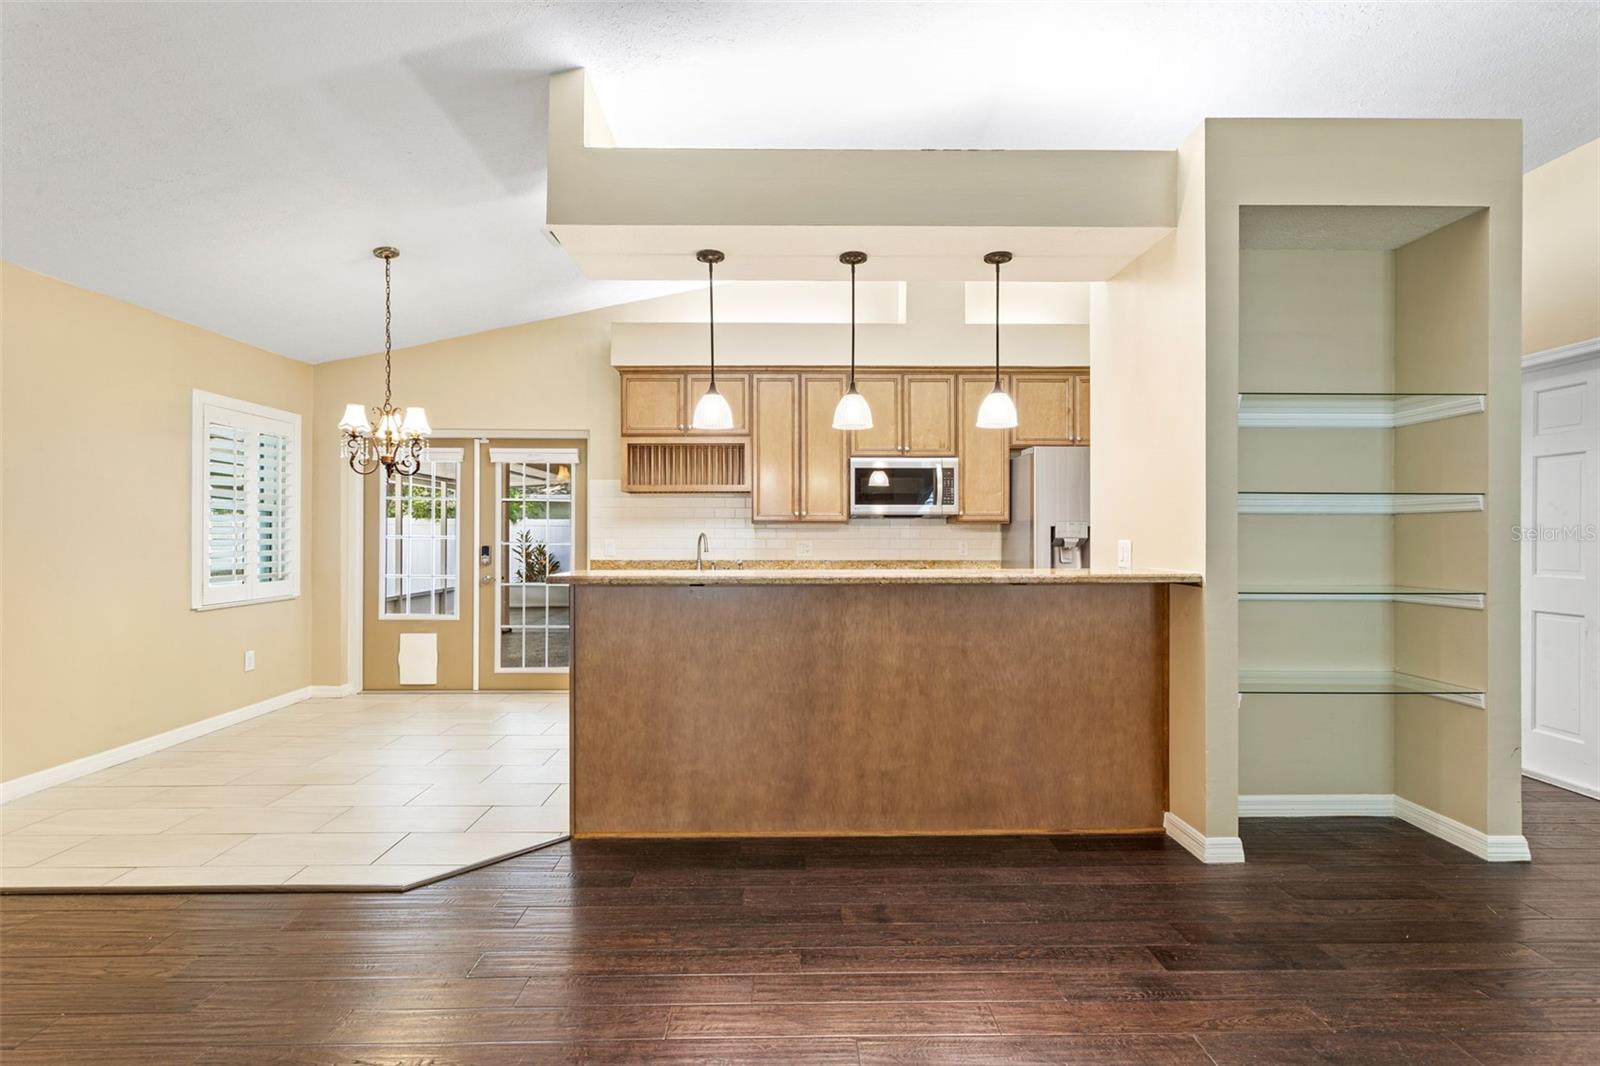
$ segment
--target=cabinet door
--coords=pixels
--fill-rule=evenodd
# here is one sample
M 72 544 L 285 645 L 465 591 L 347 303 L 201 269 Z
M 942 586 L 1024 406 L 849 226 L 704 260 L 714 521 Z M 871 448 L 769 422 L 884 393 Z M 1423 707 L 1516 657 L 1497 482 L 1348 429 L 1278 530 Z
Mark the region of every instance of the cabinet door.
M 1090 387 L 1089 374 L 1085 372 L 1076 376 L 1075 384 L 1073 444 L 1088 445 L 1090 441 Z
M 901 424 L 902 396 L 902 377 L 898 374 L 857 374 L 857 389 L 870 405 L 873 419 L 873 429 L 852 433 L 851 454 L 865 456 L 890 456 L 901 454 L 903 439 Z
M 793 522 L 800 518 L 798 470 L 799 464 L 799 377 L 794 374 L 757 374 L 752 377 L 753 405 L 753 521 Z
M 742 435 L 749 432 L 749 378 L 748 374 L 719 372 L 717 376 L 718 389 L 728 401 L 733 414 L 734 424 L 730 430 L 695 430 L 691 425 L 688 431 L 692 433 L 711 433 L 725 435 Z M 687 375 L 687 390 L 685 409 L 689 416 L 684 421 L 690 421 L 696 404 L 709 387 L 710 379 L 709 373 L 695 373 Z
M 629 373 L 622 374 L 621 429 L 622 435 L 671 435 L 687 430 L 687 418 L 685 412 L 685 382 L 682 373 Z
M 959 410 L 958 445 L 960 496 L 959 501 L 961 513 L 956 520 L 974 522 L 1009 522 L 1009 431 L 977 428 L 976 421 L 978 408 L 995 383 L 993 377 L 985 375 L 961 375 L 958 379 Z
M 832 412 L 848 387 L 846 375 L 807 374 L 802 377 L 803 397 L 800 469 L 803 489 L 800 506 L 800 520 L 808 522 L 842 522 L 848 519 L 847 469 L 849 456 L 845 432 L 832 428 Z
M 1016 447 L 1043 445 L 1067 445 L 1073 443 L 1076 387 L 1076 375 L 1068 373 L 1018 373 L 1014 379 L 1014 397 L 1018 413 L 1018 424 L 1012 432 L 1012 444 Z
M 905 394 L 903 448 L 906 454 L 924 456 L 946 456 L 956 454 L 956 412 L 955 379 L 953 374 L 905 374 L 904 389 Z

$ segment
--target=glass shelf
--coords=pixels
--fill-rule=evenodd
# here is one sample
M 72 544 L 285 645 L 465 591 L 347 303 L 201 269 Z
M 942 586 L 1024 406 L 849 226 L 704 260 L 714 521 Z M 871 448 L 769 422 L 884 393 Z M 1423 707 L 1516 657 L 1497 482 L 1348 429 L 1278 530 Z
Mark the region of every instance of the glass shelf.
M 1431 695 L 1440 696 L 1482 707 L 1484 694 L 1481 690 L 1394 671 L 1331 671 L 1241 670 L 1239 676 L 1239 693 L 1245 694 L 1346 695 Z
M 1298 602 L 1395 602 L 1479 609 L 1483 609 L 1485 596 L 1482 592 L 1428 587 L 1371 584 L 1328 585 L 1286 581 L 1240 583 L 1239 594 L 1240 600 Z
M 1256 392 L 1240 392 L 1238 403 L 1238 425 L 1244 428 L 1316 428 L 1387 429 L 1479 413 L 1485 410 L 1486 400 L 1483 394 L 1463 393 Z

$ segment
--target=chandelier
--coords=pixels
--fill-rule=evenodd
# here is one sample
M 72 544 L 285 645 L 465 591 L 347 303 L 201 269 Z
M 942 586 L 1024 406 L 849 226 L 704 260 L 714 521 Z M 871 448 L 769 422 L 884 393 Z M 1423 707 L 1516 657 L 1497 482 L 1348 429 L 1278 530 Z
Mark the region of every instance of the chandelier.
M 366 409 L 359 403 L 348 404 L 338 427 L 343 436 L 343 449 L 352 470 L 363 475 L 374 474 L 381 466 L 386 476 L 414 474 L 420 468 L 423 450 L 432 431 L 423 407 L 397 408 L 391 401 L 392 358 L 391 313 L 391 262 L 400 255 L 397 248 L 384 246 L 373 249 L 372 254 L 384 262 L 385 344 L 385 387 L 383 405 L 371 409 L 376 425 L 369 421 Z

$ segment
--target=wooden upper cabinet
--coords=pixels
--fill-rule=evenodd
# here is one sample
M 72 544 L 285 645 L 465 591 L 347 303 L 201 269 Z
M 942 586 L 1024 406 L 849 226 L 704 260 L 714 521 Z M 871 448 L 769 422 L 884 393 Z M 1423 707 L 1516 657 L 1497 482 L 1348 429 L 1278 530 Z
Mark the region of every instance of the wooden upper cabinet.
M 873 419 L 873 429 L 851 433 L 851 454 L 863 456 L 892 456 L 901 454 L 902 446 L 901 412 L 903 380 L 901 374 L 867 374 L 857 373 L 857 388 L 870 407 Z
M 685 376 L 677 372 L 623 372 L 621 379 L 621 431 L 623 435 L 661 436 L 684 432 L 687 428 Z
M 976 422 L 978 408 L 994 386 L 993 375 L 961 375 L 957 378 L 958 402 L 959 514 L 955 521 L 982 522 L 1009 522 L 1009 430 L 979 429 Z
M 1019 448 L 1040 445 L 1069 445 L 1074 443 L 1075 427 L 1074 415 L 1077 387 L 1077 375 L 1070 373 L 1017 373 L 1014 378 L 1014 399 L 1017 407 L 1018 425 L 1012 430 L 1012 445 Z
M 753 447 L 752 518 L 756 521 L 797 521 L 800 517 L 800 377 L 791 373 L 757 373 L 752 376 Z
M 1088 445 L 1090 440 L 1090 382 L 1088 372 L 1077 374 L 1075 381 L 1074 416 L 1074 444 Z
M 801 377 L 802 397 L 800 456 L 801 499 L 800 520 L 807 522 L 844 522 L 850 517 L 847 485 L 849 452 L 846 433 L 832 428 L 833 411 L 847 388 L 847 377 L 842 374 L 806 374 Z
M 955 375 L 946 373 L 909 373 L 904 376 L 904 395 L 902 447 L 903 454 L 918 456 L 946 456 L 955 454 L 957 449 L 956 413 L 957 408 Z
M 749 375 L 744 373 L 719 371 L 717 378 L 718 389 L 727 400 L 732 411 L 734 424 L 730 430 L 697 430 L 688 424 L 687 432 L 697 434 L 743 435 L 749 433 Z M 706 373 L 688 373 L 685 406 L 685 424 L 691 423 L 695 406 L 710 385 L 710 374 Z

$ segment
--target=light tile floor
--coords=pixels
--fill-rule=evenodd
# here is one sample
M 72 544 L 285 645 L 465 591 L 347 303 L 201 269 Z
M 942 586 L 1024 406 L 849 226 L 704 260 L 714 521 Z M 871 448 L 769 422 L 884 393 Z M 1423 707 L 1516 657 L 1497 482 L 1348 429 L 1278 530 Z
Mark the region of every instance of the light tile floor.
M 403 889 L 557 840 L 568 833 L 568 709 L 565 694 L 369 694 L 333 700 L 310 700 L 0 806 L 0 890 L 107 888 L 171 889 L 312 888 Z

